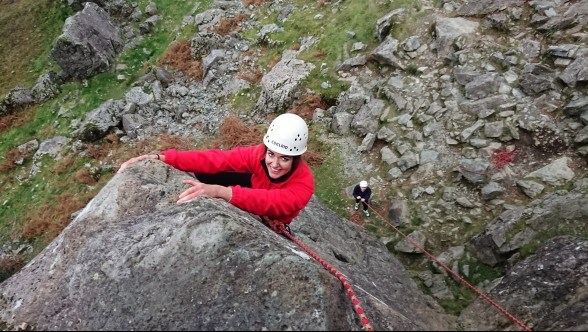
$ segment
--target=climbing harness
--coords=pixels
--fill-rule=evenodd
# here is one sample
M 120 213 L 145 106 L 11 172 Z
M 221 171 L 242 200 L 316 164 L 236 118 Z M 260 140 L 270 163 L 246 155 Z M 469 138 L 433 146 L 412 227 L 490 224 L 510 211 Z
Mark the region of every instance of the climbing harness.
M 401 231 L 384 217 L 372 206 L 368 203 L 368 208 L 375 212 L 379 217 L 383 220 L 398 233 L 411 242 L 412 245 L 416 247 L 420 250 L 432 260 L 437 264 L 442 267 L 452 275 L 458 279 L 477 294 L 501 312 L 522 328 L 527 331 L 533 331 L 513 315 L 492 300 L 468 282 L 462 277 L 444 264 L 431 254 L 423 247 L 417 242 L 413 239 L 409 237 Z
M 359 317 L 364 330 L 367 331 L 373 331 L 371 324 L 350 284 L 343 274 L 331 265 L 293 236 L 288 226 L 283 223 L 263 217 L 262 222 L 279 235 L 283 235 L 297 244 L 302 249 L 321 264 L 328 271 L 341 281 L 348 295 L 351 299 L 354 309 Z

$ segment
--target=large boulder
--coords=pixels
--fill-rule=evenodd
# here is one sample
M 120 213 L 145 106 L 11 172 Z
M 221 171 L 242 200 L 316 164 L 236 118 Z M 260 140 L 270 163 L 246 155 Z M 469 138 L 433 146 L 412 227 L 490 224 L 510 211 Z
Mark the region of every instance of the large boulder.
M 174 203 L 185 188 L 181 180 L 190 179 L 188 175 L 155 161 L 146 161 L 132 165 L 125 173 L 117 174 L 54 241 L 19 272 L 1 284 L 0 318 L 10 326 L 27 326 L 35 330 L 359 330 L 361 326 L 353 309 L 352 303 L 340 281 L 295 244 L 264 226 L 258 218 L 221 200 L 202 197 L 182 206 Z M 454 318 L 440 313 L 440 308 L 430 297 L 423 295 L 397 259 L 388 252 L 384 244 L 362 228 L 337 216 L 314 198 L 291 225 L 295 237 L 336 268 L 348 279 L 375 330 L 452 330 Z
M 263 114 L 278 113 L 288 108 L 294 99 L 294 95 L 301 86 L 302 80 L 306 78 L 315 65 L 296 58 L 297 52 L 290 50 L 286 50 L 283 55 L 282 60 L 277 63 L 270 72 L 263 76 L 261 81 L 262 91 L 260 96 L 255 106 L 255 110 Z
M 83 79 L 105 71 L 110 67 L 116 55 L 122 50 L 124 45 L 121 36 L 121 31 L 111 18 L 108 13 L 95 3 L 86 1 L 84 9 L 65 21 L 62 34 L 58 37 L 54 47 L 51 52 L 54 58 L 66 75 L 78 79 Z
M 563 236 L 550 240 L 533 255 L 518 263 L 496 282 L 494 288 L 487 294 L 491 299 L 502 306 L 525 325 L 537 331 L 558 331 L 573 330 L 580 331 L 588 329 L 588 301 L 586 281 L 588 274 L 588 239 L 579 237 Z M 464 310 L 459 317 L 464 330 L 510 331 L 522 329 L 519 325 L 485 301 L 479 298 Z

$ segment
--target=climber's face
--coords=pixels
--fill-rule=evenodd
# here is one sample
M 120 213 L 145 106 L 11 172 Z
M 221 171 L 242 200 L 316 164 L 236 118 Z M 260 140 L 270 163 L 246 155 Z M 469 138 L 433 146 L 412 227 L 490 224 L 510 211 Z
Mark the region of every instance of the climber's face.
M 265 159 L 269 175 L 273 179 L 277 179 L 287 174 L 292 169 L 293 161 L 293 157 L 277 153 L 267 148 Z

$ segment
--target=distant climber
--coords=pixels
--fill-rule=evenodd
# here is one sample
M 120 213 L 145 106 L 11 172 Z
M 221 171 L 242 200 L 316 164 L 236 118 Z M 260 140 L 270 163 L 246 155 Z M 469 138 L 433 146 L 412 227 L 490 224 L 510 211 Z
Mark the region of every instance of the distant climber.
M 367 181 L 363 180 L 355 186 L 353 192 L 353 196 L 355 199 L 355 204 L 354 209 L 356 212 L 359 208 L 359 203 L 361 202 L 363 206 L 363 212 L 367 218 L 370 216 L 368 209 L 368 202 L 371 195 L 371 190 L 368 185 Z
M 268 220 L 286 225 L 290 223 L 308 203 L 314 191 L 314 179 L 309 167 L 300 157 L 307 150 L 308 128 L 306 123 L 300 116 L 290 113 L 285 113 L 275 118 L 270 125 L 263 139 L 264 144 L 248 147 L 239 147 L 225 151 L 215 149 L 200 151 L 178 151 L 172 149 L 156 154 L 147 154 L 130 159 L 121 165 L 117 173 L 122 172 L 131 164 L 144 159 L 158 159 L 177 169 L 193 173 L 199 181 L 186 180 L 182 183 L 192 186 L 179 195 L 178 204 L 186 203 L 202 195 L 222 199 L 243 210 L 255 214 Z

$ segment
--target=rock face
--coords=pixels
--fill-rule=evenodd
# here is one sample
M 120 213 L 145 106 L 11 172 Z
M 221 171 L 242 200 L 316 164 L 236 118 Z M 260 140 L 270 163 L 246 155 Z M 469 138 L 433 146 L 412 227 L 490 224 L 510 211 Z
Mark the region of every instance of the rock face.
M 528 326 L 536 330 L 587 330 L 588 314 L 586 310 L 588 306 L 588 290 L 587 286 L 588 270 L 588 239 L 568 236 L 561 236 L 549 241 L 532 256 L 514 266 L 489 293 L 490 298 L 510 308 L 510 313 L 523 320 L 524 324 L 533 323 Z M 492 306 L 486 304 L 484 300 L 478 299 L 463 312 L 460 317 L 464 330 L 519 330 L 521 328 Z
M 182 189 L 181 180 L 189 178 L 187 174 L 153 161 L 133 165 L 124 173 L 115 176 L 50 245 L 17 274 L 0 285 L 2 296 L 0 316 L 7 324 L 15 326 L 25 323 L 38 330 L 359 330 L 361 326 L 340 281 L 292 242 L 274 233 L 253 216 L 217 199 L 200 198 L 186 205 L 174 205 Z M 440 330 L 453 329 L 451 317 L 440 314 L 439 308 L 430 297 L 424 296 L 383 244 L 361 228 L 336 216 L 313 199 L 292 225 L 294 235 L 343 273 L 350 281 L 375 330 Z
M 117 54 L 124 48 L 120 30 L 105 10 L 93 2 L 87 2 L 83 10 L 75 15 L 67 19 L 63 28 L 63 33 L 59 36 L 51 53 L 54 58 L 66 75 L 79 79 L 86 78 L 107 70 Z

